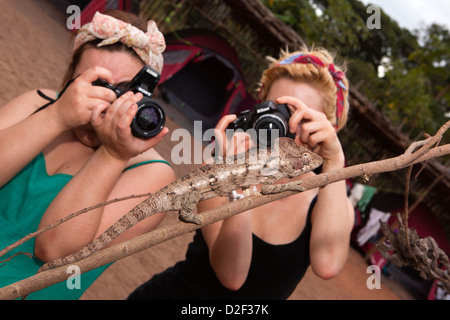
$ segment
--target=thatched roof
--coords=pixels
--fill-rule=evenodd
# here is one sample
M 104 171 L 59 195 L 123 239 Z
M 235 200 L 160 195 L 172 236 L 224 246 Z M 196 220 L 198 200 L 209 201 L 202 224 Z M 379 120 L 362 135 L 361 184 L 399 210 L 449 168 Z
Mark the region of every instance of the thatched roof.
M 286 25 L 258 0 L 181 0 L 154 0 L 141 2 L 141 13 L 156 21 L 164 33 L 190 27 L 212 29 L 224 37 L 231 43 L 238 53 L 249 89 L 255 88 L 261 72 L 267 66 L 266 55 L 277 56 L 282 48 L 293 51 L 307 45 L 300 36 L 293 29 Z M 376 108 L 372 102 L 355 88 L 350 85 L 350 117 L 348 126 L 340 136 L 346 151 L 349 165 L 377 160 L 402 154 L 412 141 L 399 130 Z M 427 196 L 423 200 L 433 211 L 441 221 L 450 240 L 450 169 L 439 162 L 439 158 L 429 161 L 423 171 L 412 185 L 411 190 L 418 194 L 427 192 Z M 387 174 L 396 186 L 405 182 L 405 177 L 403 173 L 398 172 L 391 174 Z M 353 151 L 353 146 L 356 142 L 359 146 L 359 153 Z M 352 150 L 351 157 L 347 154 Z

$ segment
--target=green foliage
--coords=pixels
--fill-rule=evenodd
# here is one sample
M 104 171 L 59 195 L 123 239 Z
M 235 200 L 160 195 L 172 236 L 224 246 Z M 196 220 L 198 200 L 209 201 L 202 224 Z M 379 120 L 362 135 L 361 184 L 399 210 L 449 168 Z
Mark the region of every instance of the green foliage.
M 417 32 L 419 42 L 424 44 L 408 57 L 411 65 L 412 65 L 423 73 L 429 81 L 430 92 L 433 98 L 433 109 L 437 117 L 442 116 L 443 113 L 450 111 L 450 32 L 443 26 L 433 24 Z
M 432 128 L 432 109 L 431 111 L 432 100 L 426 75 L 418 68 L 406 70 L 400 60 L 395 60 L 391 63 L 392 69 L 386 73 L 385 80 L 382 85 L 384 96 L 380 97 L 383 102 L 383 110 L 393 122 L 402 126 L 405 134 L 413 138 L 419 136 L 425 128 Z
M 308 44 L 318 47 L 323 47 L 335 52 L 347 62 L 348 68 L 347 74 L 352 84 L 356 86 L 370 99 L 407 135 L 414 139 L 424 132 L 434 134 L 439 127 L 448 120 L 443 114 L 450 112 L 450 33 L 444 26 L 434 24 L 412 32 L 401 27 L 381 10 L 381 29 L 369 29 L 365 24 L 371 13 L 367 13 L 367 7 L 358 0 L 262 0 L 277 16 L 299 33 Z M 383 70 L 383 77 L 377 72 Z

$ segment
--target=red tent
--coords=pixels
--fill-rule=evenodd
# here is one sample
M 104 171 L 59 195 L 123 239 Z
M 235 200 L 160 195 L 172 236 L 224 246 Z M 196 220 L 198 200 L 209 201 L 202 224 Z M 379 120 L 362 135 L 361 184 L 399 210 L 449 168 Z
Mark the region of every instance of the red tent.
M 247 91 L 239 60 L 235 51 L 227 41 L 216 33 L 209 30 L 197 29 L 188 29 L 165 35 L 167 47 L 164 53 L 164 66 L 159 84 L 159 88 L 165 100 L 176 107 L 191 120 L 202 120 L 204 130 L 213 127 L 223 115 L 235 113 L 252 108 L 257 102 Z
M 83 10 L 81 14 L 81 26 L 91 21 L 95 13 L 95 12 L 99 11 L 101 13 L 108 9 L 115 9 L 127 11 L 131 11 L 132 7 L 132 0 L 92 0 Z

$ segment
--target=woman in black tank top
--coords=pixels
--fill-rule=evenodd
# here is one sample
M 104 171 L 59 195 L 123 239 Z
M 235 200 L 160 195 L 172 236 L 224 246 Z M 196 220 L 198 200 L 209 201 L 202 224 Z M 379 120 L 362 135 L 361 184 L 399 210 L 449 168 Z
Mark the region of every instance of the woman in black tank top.
M 318 189 L 309 190 L 247 211 L 207 226 L 198 231 L 188 249 L 185 260 L 155 276 L 132 293 L 129 299 L 287 299 L 301 280 L 309 265 L 316 275 L 324 279 L 334 278 L 340 271 L 346 260 L 354 217 L 353 209 L 347 197 L 345 182 L 340 181 Z M 274 101 L 276 105 L 287 104 L 291 114 L 289 120 L 290 133 L 295 134 L 294 141 L 312 150 L 323 158 L 322 173 L 344 168 L 344 154 L 336 133 L 345 125 L 348 108 L 348 82 L 345 76 L 333 62 L 331 55 L 325 50 L 304 51 L 292 53 L 282 53 L 280 60 L 274 60 L 262 76 L 259 98 L 263 101 Z M 244 151 L 249 146 L 247 133 L 234 133 L 238 143 L 228 153 L 225 129 L 237 116 L 229 115 L 222 118 L 216 126 L 216 141 L 226 155 Z M 198 203 L 198 211 L 201 212 L 224 204 L 228 199 L 218 197 Z M 301 180 L 316 173 L 310 172 L 290 180 Z M 291 181 L 286 178 L 278 183 Z
M 314 200 L 308 213 L 308 220 L 304 229 L 298 238 L 289 243 L 280 245 L 273 245 L 264 241 L 254 234 L 252 236 L 253 246 L 252 259 L 248 278 L 239 290 L 233 291 L 224 287 L 217 278 L 209 262 L 209 251 L 201 231 L 197 230 L 193 240 L 189 245 L 186 255 L 186 259 L 156 275 L 138 288 L 130 295 L 128 299 L 139 300 L 143 299 L 154 300 L 216 299 L 227 299 L 231 300 L 240 299 L 287 299 L 303 277 L 309 265 L 309 240 L 311 229 L 310 217 L 315 201 Z

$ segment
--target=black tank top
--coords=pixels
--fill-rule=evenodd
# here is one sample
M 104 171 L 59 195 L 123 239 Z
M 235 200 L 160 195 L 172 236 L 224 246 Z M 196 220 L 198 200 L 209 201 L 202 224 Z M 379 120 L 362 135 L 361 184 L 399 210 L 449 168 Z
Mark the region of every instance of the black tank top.
M 139 287 L 130 295 L 129 299 L 168 299 L 180 300 L 197 299 L 228 299 L 232 300 L 241 299 L 256 299 L 279 300 L 288 298 L 301 280 L 310 264 L 309 247 L 311 228 L 311 215 L 316 199 L 314 199 L 309 207 L 307 219 L 304 229 L 297 239 L 287 244 L 275 245 L 266 242 L 253 234 L 253 248 L 251 264 L 248 276 L 242 287 L 236 291 L 229 290 L 222 285 L 217 278 L 209 262 L 209 250 L 200 230 L 196 231 L 193 241 L 189 244 L 185 260 L 179 262 L 161 273 L 154 276 L 148 281 Z

